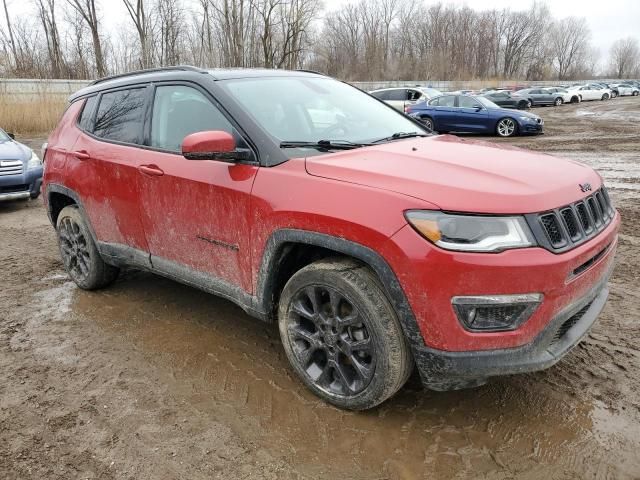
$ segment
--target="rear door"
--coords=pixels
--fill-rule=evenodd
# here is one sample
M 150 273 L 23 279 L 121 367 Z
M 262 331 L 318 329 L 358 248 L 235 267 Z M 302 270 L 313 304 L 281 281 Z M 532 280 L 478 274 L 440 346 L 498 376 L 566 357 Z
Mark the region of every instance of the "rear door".
M 441 131 L 448 131 L 452 130 L 455 124 L 455 119 L 457 110 L 455 106 L 456 99 L 456 95 L 444 95 L 434 99 L 429 102 L 428 114 L 434 119 L 436 126 L 436 130 Z
M 249 148 L 232 121 L 207 92 L 195 84 L 185 83 L 160 83 L 153 86 L 150 125 L 147 132 L 149 147 L 138 156 L 141 208 L 144 227 L 154 268 L 178 277 L 188 274 L 205 274 L 204 281 L 222 281 L 228 286 L 239 286 L 246 291 L 251 291 L 250 262 L 250 226 L 249 222 L 250 194 L 258 168 L 256 164 L 239 164 L 205 160 L 187 160 L 181 154 L 182 140 L 190 134 L 201 131 L 220 130 L 231 133 L 240 147 Z
M 103 92 L 87 101 L 77 124 L 81 131 L 69 155 L 66 167 L 66 176 L 69 180 L 72 188 L 80 193 L 84 207 L 88 214 L 98 239 L 106 249 L 118 249 L 118 254 L 127 253 L 132 261 L 148 265 L 148 250 L 140 217 L 139 206 L 140 185 L 137 167 L 138 159 L 143 152 L 144 126 L 150 91 L 148 84 Z

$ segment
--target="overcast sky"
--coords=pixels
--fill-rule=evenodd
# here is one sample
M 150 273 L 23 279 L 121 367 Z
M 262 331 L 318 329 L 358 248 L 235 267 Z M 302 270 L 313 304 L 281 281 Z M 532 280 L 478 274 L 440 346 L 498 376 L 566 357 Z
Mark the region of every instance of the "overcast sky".
M 605 54 L 613 42 L 621 37 L 634 36 L 640 38 L 640 0 L 617 0 L 613 1 L 599 0 L 548 0 L 547 3 L 555 19 L 570 16 L 580 16 L 585 17 L 591 29 L 593 45 L 599 50 L 601 54 Z M 526 9 L 531 5 L 532 0 L 443 0 L 444 4 L 466 5 L 477 10 L 497 8 Z M 127 20 L 126 9 L 120 0 L 101 0 L 103 22 L 107 32 L 113 32 L 119 24 Z M 22 15 L 34 10 L 31 2 L 23 0 L 8 0 L 10 15 Z M 323 0 L 327 9 L 333 10 L 349 2 L 348 0 Z M 427 5 L 437 1 L 426 0 Z M 4 24 L 3 14 L 0 24 Z

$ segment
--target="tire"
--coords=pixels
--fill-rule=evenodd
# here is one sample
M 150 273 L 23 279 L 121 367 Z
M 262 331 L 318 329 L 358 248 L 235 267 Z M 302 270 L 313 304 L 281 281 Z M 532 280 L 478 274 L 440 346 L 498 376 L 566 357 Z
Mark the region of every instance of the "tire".
M 59 247 L 63 263 L 68 274 L 79 287 L 86 290 L 92 290 L 102 288 L 114 282 L 119 274 L 119 269 L 104 262 L 98 251 L 86 222 L 76 205 L 71 205 L 62 209 L 56 223 Z
M 353 261 L 338 259 L 316 261 L 300 270 L 289 279 L 282 292 L 279 305 L 279 329 L 285 352 L 293 369 L 307 387 L 320 398 L 340 408 L 351 410 L 365 410 L 380 404 L 396 393 L 406 382 L 413 370 L 413 360 L 410 349 L 394 310 L 387 298 L 380 282 L 370 269 Z
M 533 100 L 529 99 L 527 101 L 527 108 L 529 109 L 533 107 L 534 105 L 534 104 Z
M 618 93 L 614 92 L 612 92 L 611 97 L 613 99 L 617 97 L 618 95 Z
M 604 95 L 603 93 L 601 100 L 604 101 L 609 99 L 609 94 L 605 93 Z
M 637 91 L 633 91 L 632 96 L 638 96 L 639 94 L 639 92 Z
M 571 102 L 572 104 L 579 103 L 580 103 L 580 97 L 576 96 L 572 96 L 571 98 Z
M 517 108 L 517 109 L 522 110 L 524 110 L 528 108 L 528 102 L 526 101 L 522 101 L 518 103 Z
M 516 121 L 512 118 L 508 117 L 504 117 L 497 122 L 496 127 L 496 134 L 501 137 L 505 138 L 515 136 L 518 131 L 518 125 Z
M 562 98 L 561 97 L 557 97 L 554 102 L 554 106 L 559 106 L 563 104 L 564 103 Z
M 430 129 L 431 131 L 435 131 L 435 124 L 432 118 L 427 116 L 423 117 L 420 117 L 420 122 L 424 124 L 426 128 Z

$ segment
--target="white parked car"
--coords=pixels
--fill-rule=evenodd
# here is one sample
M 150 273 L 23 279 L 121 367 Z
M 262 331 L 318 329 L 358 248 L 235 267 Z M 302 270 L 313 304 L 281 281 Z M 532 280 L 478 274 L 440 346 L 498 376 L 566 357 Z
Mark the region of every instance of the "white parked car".
M 567 90 L 570 92 L 577 92 L 580 97 L 580 101 L 601 100 L 609 100 L 612 96 L 611 90 L 600 85 L 596 84 L 589 84 L 585 85 L 579 85 L 571 87 Z
M 396 87 L 394 88 L 387 88 L 370 91 L 369 94 L 403 112 L 409 106 L 417 103 L 424 102 L 443 94 L 439 90 L 425 87 Z
M 553 93 L 560 94 L 563 100 L 563 103 L 578 103 L 581 101 L 580 97 L 577 92 L 571 92 L 567 89 L 562 87 L 549 87 L 545 89 Z
M 618 88 L 619 96 L 638 96 L 640 93 L 640 89 L 634 85 L 623 83 L 619 84 L 613 85 Z

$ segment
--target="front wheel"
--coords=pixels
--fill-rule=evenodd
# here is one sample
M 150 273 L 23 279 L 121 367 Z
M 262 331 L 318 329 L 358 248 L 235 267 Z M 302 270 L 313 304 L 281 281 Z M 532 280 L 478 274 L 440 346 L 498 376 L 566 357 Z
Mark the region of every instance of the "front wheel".
M 601 100 L 603 100 L 604 101 L 609 99 L 609 94 L 605 93 L 604 95 L 603 93 Z
M 515 121 L 511 118 L 506 117 L 500 120 L 497 125 L 496 130 L 497 134 L 501 137 L 509 137 L 514 136 L 517 132 L 517 125 Z
M 555 99 L 554 104 L 555 106 L 559 106 L 563 104 L 563 99 L 559 97 Z
M 530 99 L 528 100 L 527 101 L 527 108 L 529 109 L 533 107 L 533 105 L 534 105 L 532 100 Z
M 395 313 L 377 277 L 366 267 L 349 260 L 334 259 L 317 261 L 294 274 L 283 289 L 279 306 L 279 329 L 285 352 L 295 372 L 309 389 L 319 397 L 338 407 L 351 410 L 362 410 L 374 407 L 392 396 L 403 386 L 413 369 L 413 361 L 408 344 Z
M 611 97 L 611 98 L 615 98 L 619 95 L 615 92 L 612 92 Z
M 638 96 L 639 94 L 639 92 L 638 91 L 634 91 L 632 94 L 632 96 Z
M 71 205 L 62 209 L 58 217 L 56 226 L 61 257 L 65 268 L 72 280 L 82 289 L 91 290 L 104 287 L 115 281 L 119 273 L 119 269 L 104 262 L 97 249 L 86 222 L 76 205 Z

